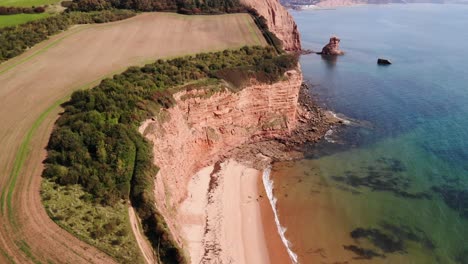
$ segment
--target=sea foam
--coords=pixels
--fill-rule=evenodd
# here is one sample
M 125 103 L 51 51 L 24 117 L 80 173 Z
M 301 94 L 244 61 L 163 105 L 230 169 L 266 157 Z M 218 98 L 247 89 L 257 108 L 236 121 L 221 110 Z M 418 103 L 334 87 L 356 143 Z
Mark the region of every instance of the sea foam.
M 275 222 L 280 236 L 282 241 L 286 248 L 289 255 L 289 256 L 294 264 L 298 264 L 297 256 L 298 255 L 293 252 L 291 248 L 291 244 L 287 239 L 285 236 L 286 228 L 282 226 L 281 226 L 276 206 L 277 198 L 273 196 L 273 191 L 274 185 L 273 181 L 270 177 L 271 171 L 271 167 L 267 167 L 263 172 L 263 176 L 262 178 L 264 186 L 266 192 L 272 208 L 274 213 Z

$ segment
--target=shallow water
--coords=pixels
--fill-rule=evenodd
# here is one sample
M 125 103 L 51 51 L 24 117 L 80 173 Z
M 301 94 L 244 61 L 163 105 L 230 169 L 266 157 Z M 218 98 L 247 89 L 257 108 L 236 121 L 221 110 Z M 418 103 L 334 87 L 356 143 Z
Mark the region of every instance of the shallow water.
M 333 33 L 341 38 L 341 48 L 347 53 L 335 61 L 325 60 L 317 55 L 302 56 L 301 63 L 305 78 L 314 85 L 312 91 L 321 103 L 335 111 L 364 123 L 337 130 L 331 135 L 336 143 L 325 142 L 308 150 L 308 158 L 300 161 L 274 164 L 272 171 L 280 221 L 287 229 L 286 234 L 301 263 L 468 263 L 468 17 L 468 5 L 407 5 L 364 6 L 329 10 L 312 10 L 293 13 L 302 35 L 304 49 L 319 50 Z M 380 56 L 393 61 L 391 66 L 379 66 L 375 63 Z

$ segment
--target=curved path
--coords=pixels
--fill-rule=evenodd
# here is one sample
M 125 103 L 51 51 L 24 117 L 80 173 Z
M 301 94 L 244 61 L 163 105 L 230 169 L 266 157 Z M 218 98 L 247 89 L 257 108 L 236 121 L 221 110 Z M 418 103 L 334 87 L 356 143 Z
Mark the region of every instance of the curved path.
M 142 64 L 157 59 L 208 51 L 239 47 L 244 45 L 265 44 L 263 38 L 250 17 L 245 14 L 214 16 L 185 16 L 161 13 L 148 13 L 126 20 L 108 24 L 77 26 L 38 45 L 21 56 L 0 65 L 0 230 L 0 263 L 114 263 L 113 259 L 96 249 L 79 240 L 56 225 L 47 215 L 40 199 L 40 188 L 42 164 L 46 154 L 44 150 L 54 123 L 60 110 L 59 106 L 73 90 L 91 87 L 96 84 L 103 78 L 122 71 L 129 66 Z

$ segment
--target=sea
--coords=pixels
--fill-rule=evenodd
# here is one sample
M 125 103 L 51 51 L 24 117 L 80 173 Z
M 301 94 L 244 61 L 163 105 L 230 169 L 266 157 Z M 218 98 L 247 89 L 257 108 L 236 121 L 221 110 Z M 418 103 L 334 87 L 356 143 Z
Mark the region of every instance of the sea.
M 300 60 L 304 76 L 311 86 L 310 92 L 320 105 L 349 120 L 349 124 L 332 128 L 319 144 L 304 146 L 307 156 L 302 160 L 276 163 L 264 174 L 264 180 L 272 191 L 269 195 L 275 205 L 277 221 L 293 262 L 310 264 L 317 263 L 419 263 L 468 264 L 468 5 L 428 4 L 396 4 L 392 5 L 372 5 L 291 12 L 299 27 L 303 48 L 319 51 L 334 34 L 341 39 L 340 47 L 346 54 L 333 59 L 314 54 L 302 56 Z M 377 66 L 378 57 L 392 60 L 391 66 Z

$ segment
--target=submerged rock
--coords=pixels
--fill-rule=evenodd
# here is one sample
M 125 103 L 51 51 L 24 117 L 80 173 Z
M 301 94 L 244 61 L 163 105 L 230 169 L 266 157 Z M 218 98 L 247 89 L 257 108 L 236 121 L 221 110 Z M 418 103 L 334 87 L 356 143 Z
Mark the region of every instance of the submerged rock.
M 332 36 L 329 41 L 329 43 L 321 50 L 323 51 L 318 53 L 318 54 L 325 55 L 334 55 L 332 56 L 342 55 L 345 53 L 339 49 L 339 44 L 341 40 L 338 37 L 334 36 Z
M 386 59 L 379 58 L 377 61 L 378 64 L 381 65 L 390 65 L 392 64 L 390 60 Z
M 315 52 L 309 49 L 302 49 L 300 52 L 301 55 L 306 55 L 314 53 Z

